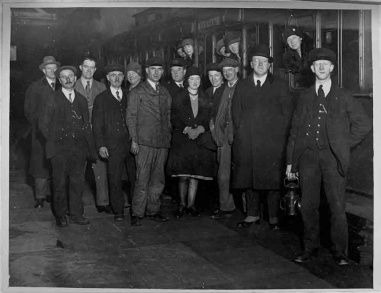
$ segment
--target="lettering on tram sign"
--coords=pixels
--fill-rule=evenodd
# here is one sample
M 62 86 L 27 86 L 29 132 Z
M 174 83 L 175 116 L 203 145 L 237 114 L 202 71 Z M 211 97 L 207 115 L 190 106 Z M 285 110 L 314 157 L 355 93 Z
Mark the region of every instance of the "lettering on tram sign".
M 198 24 L 198 29 L 201 30 L 214 26 L 216 26 L 220 25 L 220 17 L 217 17 L 213 18 L 201 21 Z

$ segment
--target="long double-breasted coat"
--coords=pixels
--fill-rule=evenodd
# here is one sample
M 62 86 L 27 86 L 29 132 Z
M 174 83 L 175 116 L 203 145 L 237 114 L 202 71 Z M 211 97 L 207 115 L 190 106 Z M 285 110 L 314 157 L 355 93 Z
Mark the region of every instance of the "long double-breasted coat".
M 208 131 L 211 111 L 211 105 L 209 97 L 205 93 L 200 90 L 198 97 L 198 112 L 195 118 L 193 114 L 189 92 L 186 90 L 181 92 L 174 98 L 172 102 L 171 121 L 173 129 L 173 133 L 169 155 L 167 169 L 168 175 L 173 175 L 184 174 L 211 177 L 215 176 L 216 172 L 216 153 L 204 146 L 205 141 L 204 138 L 205 133 L 200 134 L 196 140 L 188 139 L 188 135 L 183 133 L 184 129 L 188 126 L 194 128 L 201 125 Z
M 275 190 L 280 189 L 284 178 L 286 149 L 287 140 L 292 113 L 293 103 L 286 83 L 279 79 L 274 78 L 269 72 L 266 79 L 262 86 L 258 89 L 255 87 L 253 74 L 238 84 L 232 102 L 232 108 L 233 130 L 234 135 L 232 147 L 232 188 L 271 189 Z
M 50 177 L 50 162 L 46 159 L 45 148 L 45 139 L 38 128 L 38 121 L 43 112 L 50 94 L 54 92 L 53 88 L 48 82 L 45 76 L 31 84 L 26 93 L 24 105 L 24 113 L 32 128 L 31 149 L 29 169 L 29 173 L 36 178 L 46 178 Z M 60 87 L 56 80 L 56 90 Z

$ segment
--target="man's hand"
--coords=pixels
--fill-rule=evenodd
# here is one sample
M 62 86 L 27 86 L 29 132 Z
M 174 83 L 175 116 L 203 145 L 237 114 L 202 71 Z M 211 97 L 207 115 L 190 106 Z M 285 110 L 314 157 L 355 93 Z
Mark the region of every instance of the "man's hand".
M 209 125 L 210 131 L 213 131 L 215 127 L 215 124 L 213 119 L 212 118 L 209 122 Z
M 139 152 L 139 147 L 138 143 L 137 143 L 133 141 L 131 143 L 131 151 L 130 149 L 131 153 L 134 153 L 132 154 L 137 155 Z
M 291 172 L 292 166 L 292 164 L 288 164 L 290 165 L 287 165 L 286 170 L 286 175 L 288 180 L 293 180 L 297 179 L 299 175 L 298 172 L 294 173 Z
M 99 154 L 102 158 L 107 159 L 109 156 L 108 151 L 106 147 L 101 147 L 99 150 Z

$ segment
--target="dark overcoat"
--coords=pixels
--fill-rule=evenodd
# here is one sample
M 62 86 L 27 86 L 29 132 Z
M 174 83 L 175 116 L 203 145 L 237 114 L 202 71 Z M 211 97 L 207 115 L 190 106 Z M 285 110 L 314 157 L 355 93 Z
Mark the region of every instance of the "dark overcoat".
M 170 80 L 165 86 L 169 92 L 173 100 L 178 94 L 180 92 L 184 90 L 184 88 L 179 87 L 174 80 Z
M 215 118 L 217 114 L 219 105 L 221 100 L 221 98 L 225 88 L 226 83 L 222 83 L 221 86 L 216 89 L 214 93 L 213 92 L 213 86 L 210 87 L 205 91 L 211 100 L 212 104 L 212 109 L 211 114 L 212 118 Z
M 46 157 L 49 159 L 53 158 L 56 154 L 62 150 L 62 142 L 67 137 L 71 135 L 64 126 L 66 121 L 69 120 L 64 111 L 67 100 L 61 89 L 51 94 L 47 102 L 44 112 L 40 117 L 39 122 L 39 128 L 46 140 Z M 88 159 L 92 161 L 97 158 L 97 151 L 96 153 L 89 117 L 88 104 L 86 98 L 79 93 L 75 91 L 75 99 L 79 102 L 80 112 L 77 114 L 81 117 L 82 125 L 83 125 L 82 129 L 87 145 L 87 149 L 83 150 L 86 154 Z
M 370 130 L 372 126 L 370 120 L 365 113 L 359 101 L 354 98 L 349 92 L 341 88 L 336 84 L 332 83 L 331 89 L 327 97 L 327 109 L 326 126 L 329 144 L 337 160 L 338 171 L 341 175 L 345 176 L 350 163 L 350 149 L 362 141 L 365 136 Z M 307 147 L 309 142 L 311 127 L 314 115 L 314 101 L 316 94 L 314 85 L 307 90 L 300 98 L 292 120 L 292 125 L 288 142 L 287 151 L 287 164 L 292 164 L 292 172 L 299 172 L 299 159 L 301 155 Z
M 50 94 L 54 92 L 53 88 L 48 83 L 48 82 L 45 76 L 39 80 L 31 84 L 26 93 L 24 105 L 24 113 L 32 128 L 31 135 L 31 144 L 30 155 L 29 172 L 33 177 L 40 178 L 46 178 L 50 177 L 50 167 L 49 162 L 46 158 L 45 147 L 45 140 L 38 128 L 38 121 L 47 103 L 47 100 Z M 59 85 L 56 80 L 56 89 L 58 89 Z
M 171 121 L 173 129 L 173 133 L 167 167 L 167 171 L 169 175 L 184 174 L 214 177 L 216 173 L 216 153 L 204 146 L 204 137 L 205 133 L 200 134 L 196 140 L 188 139 L 188 135 L 182 132 L 187 126 L 195 128 L 201 124 L 208 132 L 211 107 L 210 100 L 208 96 L 203 92 L 199 90 L 199 106 L 197 116 L 194 117 L 192 110 L 190 98 L 188 91 L 181 91 L 178 96 L 173 99 L 171 113 Z
M 264 83 L 258 91 L 254 84 L 253 75 L 238 83 L 232 102 L 232 108 L 233 130 L 234 135 L 232 147 L 232 188 L 238 188 L 271 189 L 280 189 L 284 178 L 286 164 L 285 160 L 287 140 L 292 112 L 292 100 L 286 83 L 279 79 L 275 78 L 269 73 Z

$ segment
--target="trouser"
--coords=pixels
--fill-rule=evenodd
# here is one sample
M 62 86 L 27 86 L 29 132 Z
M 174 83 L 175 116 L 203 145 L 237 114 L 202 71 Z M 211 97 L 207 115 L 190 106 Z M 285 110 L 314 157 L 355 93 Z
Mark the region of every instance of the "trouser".
M 132 216 L 136 216 L 143 217 L 145 214 L 150 215 L 154 215 L 159 213 L 161 204 L 160 197 L 165 185 L 165 178 L 164 167 L 168 153 L 168 149 L 164 148 L 156 148 L 140 145 L 139 148 L 139 153 L 135 156 L 136 162 L 136 180 L 134 193 L 132 201 Z
M 264 194 L 267 200 L 268 211 L 269 217 L 269 224 L 275 224 L 279 222 L 279 204 L 281 195 L 279 190 L 267 190 L 249 189 L 245 191 L 247 208 L 247 216 L 260 217 L 260 200 L 261 194 Z
M 34 178 L 35 194 L 35 198 L 38 199 L 46 199 L 46 197 L 51 195 L 50 180 L 50 178 Z
M 83 206 L 82 195 L 84 190 L 86 161 L 86 154 L 78 147 L 71 147 L 73 148 L 63 150 L 58 153 L 51 159 L 53 174 L 53 209 L 56 217 L 64 217 L 67 212 L 68 203 L 69 207 L 70 216 L 75 217 L 81 216 L 83 213 Z M 69 191 L 67 194 L 67 182 L 69 178 Z
M 217 177 L 218 183 L 219 194 L 220 208 L 223 211 L 231 211 L 235 209 L 235 206 L 233 196 L 230 192 L 230 184 L 231 162 L 231 145 L 225 145 L 227 146 L 218 147 L 217 151 L 218 169 Z
M 126 155 L 128 150 L 124 146 L 120 148 L 116 148 L 113 150 L 109 150 L 108 165 L 108 176 L 110 195 L 110 201 L 112 209 L 115 214 L 121 214 L 124 212 L 125 198 L 123 192 L 123 171 L 125 167 L 126 161 Z
M 109 205 L 109 194 L 108 181 L 107 166 L 107 162 L 101 159 L 97 159 L 95 163 L 92 163 L 92 168 L 94 175 L 96 187 L 96 205 L 99 206 L 105 206 Z
M 127 192 L 129 202 L 131 203 L 131 199 L 132 199 L 135 187 L 136 177 L 136 166 L 135 157 L 128 149 L 126 156 L 126 163 L 127 183 L 127 188 L 128 188 Z
M 329 147 L 321 150 L 307 148 L 300 158 L 300 181 L 302 197 L 301 198 L 301 210 L 304 226 L 304 249 L 309 250 L 316 248 L 320 245 L 319 234 L 320 236 L 319 217 L 319 211 L 321 191 L 321 185 L 323 182 L 323 187 L 326 195 L 330 210 L 331 216 L 331 238 L 333 245 L 333 252 L 347 254 L 348 238 L 348 228 L 345 210 L 346 204 L 345 188 L 347 179 L 338 172 L 337 161 Z

